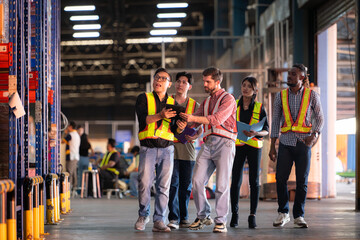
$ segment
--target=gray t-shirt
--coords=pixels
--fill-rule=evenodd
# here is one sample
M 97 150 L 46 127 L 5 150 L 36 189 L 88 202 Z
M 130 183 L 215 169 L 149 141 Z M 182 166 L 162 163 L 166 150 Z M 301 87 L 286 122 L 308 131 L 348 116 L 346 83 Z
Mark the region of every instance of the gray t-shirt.
M 175 145 L 174 159 L 181 160 L 187 160 L 194 161 L 196 160 L 195 143 L 188 142 L 185 144 L 184 144 L 180 142 L 176 142 Z M 178 104 L 186 108 L 189 98 L 187 98 L 187 100 L 182 104 Z M 196 111 L 200 104 L 196 102 L 194 112 Z

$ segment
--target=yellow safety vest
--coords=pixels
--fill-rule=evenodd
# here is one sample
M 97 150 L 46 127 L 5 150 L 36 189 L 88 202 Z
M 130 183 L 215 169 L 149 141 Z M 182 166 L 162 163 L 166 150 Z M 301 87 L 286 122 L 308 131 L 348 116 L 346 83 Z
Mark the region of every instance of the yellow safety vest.
M 261 139 L 257 139 L 255 136 L 247 141 L 246 142 L 238 139 L 236 139 L 236 146 L 242 146 L 246 144 L 255 148 L 262 148 L 263 146 L 263 140 Z M 253 111 L 252 112 L 252 116 L 249 125 L 252 125 L 258 123 L 260 119 L 260 114 L 262 105 L 263 104 L 259 102 L 255 102 L 254 105 Z M 236 100 L 237 106 L 237 121 L 240 121 L 240 106 L 238 106 L 238 102 L 239 100 L 240 99 Z
M 174 139 L 174 135 L 171 131 L 170 126 L 170 119 L 163 119 L 160 127 L 157 127 L 157 122 L 154 122 L 147 125 L 143 131 L 139 132 L 138 137 L 139 135 L 139 140 L 150 139 L 155 139 L 159 138 L 164 139 L 169 141 L 173 141 Z M 148 110 L 148 115 L 155 115 L 156 113 L 156 104 L 154 95 L 151 91 L 151 93 L 146 93 Z M 167 99 L 167 104 L 172 104 L 173 106 L 175 102 L 173 98 L 169 96 Z
M 109 160 L 113 153 L 117 153 L 117 151 L 115 150 L 112 151 L 107 153 L 103 158 L 99 166 L 101 167 L 108 164 Z M 117 169 L 113 168 L 107 168 L 106 170 L 113 172 L 117 175 L 119 175 L 119 171 Z
M 281 95 L 283 112 L 285 121 L 284 122 L 283 126 L 281 128 L 281 132 L 284 133 L 291 131 L 293 132 L 304 133 L 308 133 L 312 130 L 311 129 L 312 126 L 310 122 L 310 126 L 306 126 L 305 122 L 306 116 L 310 101 L 311 90 L 308 88 L 304 88 L 304 90 L 301 104 L 297 117 L 296 122 L 294 123 L 290 110 L 288 100 L 289 89 L 285 89 L 281 91 Z
M 186 108 L 186 109 L 185 113 L 188 114 L 193 114 L 193 113 L 195 110 L 196 101 L 194 100 L 195 99 L 189 98 Z M 175 136 L 174 138 L 174 142 L 179 142 L 178 139 L 177 140 Z M 175 99 L 174 95 L 173 98 Z

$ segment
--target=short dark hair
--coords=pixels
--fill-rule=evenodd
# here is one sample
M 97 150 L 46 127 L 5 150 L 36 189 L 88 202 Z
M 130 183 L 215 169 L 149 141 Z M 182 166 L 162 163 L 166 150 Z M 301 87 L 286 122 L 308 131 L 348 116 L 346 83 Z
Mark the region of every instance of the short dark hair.
M 135 152 L 139 152 L 140 151 L 140 147 L 139 146 L 135 146 L 131 149 L 131 153 L 134 154 Z
M 176 75 L 176 82 L 180 77 L 185 76 L 188 80 L 188 82 L 191 86 L 192 82 L 192 74 L 190 73 L 188 73 L 184 71 L 185 72 L 178 72 Z
M 203 72 L 202 75 L 205 76 L 211 76 L 212 79 L 216 81 L 220 81 L 220 83 L 221 83 L 223 79 L 223 75 L 220 70 L 221 69 L 219 69 L 215 67 L 208 67 L 210 68 L 206 68 Z
M 308 68 L 303 64 L 296 63 L 291 67 L 299 69 L 304 77 L 303 82 L 303 86 L 308 87 L 309 87 L 309 80 L 308 75 L 307 71 L 308 73 Z
M 108 139 L 108 144 L 114 148 L 116 146 L 116 142 L 115 139 L 111 138 Z
M 70 121 L 69 123 L 69 127 L 70 126 L 74 129 L 76 129 L 76 123 L 74 121 Z
M 153 77 L 155 78 L 156 75 L 161 72 L 164 72 L 168 74 L 170 78 L 170 82 L 172 79 L 171 74 L 164 68 L 158 68 L 155 72 Z

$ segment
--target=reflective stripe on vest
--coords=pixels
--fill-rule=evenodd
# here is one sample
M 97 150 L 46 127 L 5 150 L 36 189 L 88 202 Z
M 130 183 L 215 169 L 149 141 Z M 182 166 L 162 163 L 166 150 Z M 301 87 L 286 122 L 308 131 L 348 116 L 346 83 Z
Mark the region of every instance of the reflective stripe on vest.
M 246 144 L 255 148 L 262 148 L 263 146 L 263 141 L 262 139 L 258 139 L 255 137 L 252 138 L 245 142 L 238 139 L 236 139 L 236 146 L 242 146 Z M 253 111 L 252 112 L 252 116 L 249 125 L 252 125 L 258 123 L 260 119 L 260 114 L 262 105 L 263 104 L 259 102 L 255 102 L 254 105 Z M 237 121 L 240 121 L 240 106 L 238 106 L 238 101 L 240 100 L 236 100 L 237 104 Z
M 204 125 L 204 138 L 205 140 L 207 136 L 214 134 L 212 135 L 216 135 L 228 138 L 233 140 L 236 141 L 237 134 L 236 131 L 236 127 L 230 131 L 226 129 L 221 125 L 214 127 L 210 125 Z M 219 106 L 221 101 L 228 93 L 224 91 L 220 96 L 217 101 L 213 110 L 211 114 L 213 114 L 217 112 Z M 205 117 L 209 115 L 210 115 L 209 106 L 210 100 L 210 96 L 205 100 L 204 107 L 204 115 Z
M 195 109 L 196 101 L 194 99 L 190 98 L 188 99 L 190 100 L 188 100 L 185 113 L 188 114 L 193 114 L 193 113 Z M 178 139 L 177 140 L 175 136 L 174 138 L 174 142 L 179 142 Z M 175 99 L 175 96 L 172 97 Z
M 284 118 L 285 120 L 283 125 L 281 128 L 281 132 L 284 133 L 291 131 L 293 132 L 304 133 L 309 133 L 311 130 L 312 125 L 308 126 L 307 127 L 305 123 L 306 115 L 310 102 L 310 99 L 311 91 L 313 91 L 308 88 L 304 88 L 304 90 L 301 104 L 296 121 L 295 123 L 294 123 L 289 107 L 288 99 L 289 89 L 285 89 L 281 91 L 281 95 L 283 112 Z
M 139 140 L 150 139 L 154 139 L 161 138 L 169 141 L 173 141 L 174 139 L 174 135 L 171 131 L 169 126 L 171 121 L 170 119 L 163 119 L 160 127 L 157 127 L 157 122 L 154 122 L 147 125 L 143 131 L 139 132 L 138 137 L 139 135 Z M 149 115 L 155 115 L 156 113 L 156 104 L 154 95 L 151 91 L 151 93 L 146 93 L 147 98 L 148 114 Z M 172 104 L 172 106 L 175 102 L 173 98 L 169 96 L 167 99 L 167 104 Z
M 101 167 L 107 165 L 111 156 L 113 156 L 111 155 L 118 152 L 115 150 L 112 151 L 107 153 L 103 158 L 99 166 Z M 117 169 L 113 168 L 107 168 L 106 170 L 113 172 L 117 175 L 119 175 L 119 171 Z

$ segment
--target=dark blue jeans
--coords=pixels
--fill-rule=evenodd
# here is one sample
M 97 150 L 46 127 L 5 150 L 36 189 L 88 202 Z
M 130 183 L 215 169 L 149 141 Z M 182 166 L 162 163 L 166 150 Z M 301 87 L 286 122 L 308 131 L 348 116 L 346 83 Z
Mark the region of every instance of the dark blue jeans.
M 195 161 L 182 160 L 174 159 L 174 166 L 173 171 L 170 188 L 169 199 L 168 208 L 169 206 L 169 213 L 168 217 L 169 221 L 172 220 L 176 220 L 179 222 L 182 220 L 188 220 L 188 206 L 191 193 L 192 185 L 192 181 L 191 183 L 193 173 L 193 169 L 195 165 Z
M 293 214 L 294 218 L 296 218 L 304 215 L 305 199 L 306 201 L 308 177 L 310 169 L 311 151 L 311 147 L 306 146 L 303 142 L 298 141 L 296 146 L 287 146 L 280 143 L 279 146 L 277 163 L 276 170 L 276 181 L 278 200 L 278 206 L 279 204 L 278 212 L 285 213 L 289 213 L 289 195 L 287 186 L 287 182 L 292 168 L 293 162 L 295 162 L 296 184 L 296 191 L 294 205 L 293 210 Z

